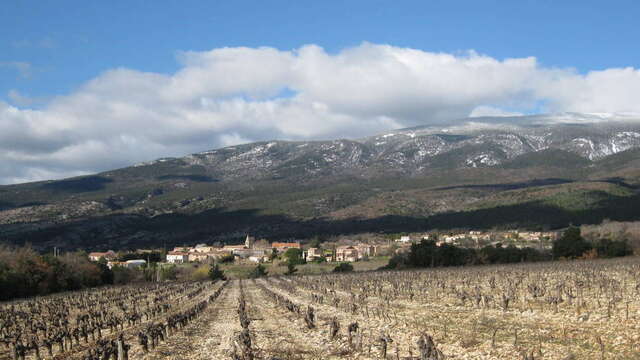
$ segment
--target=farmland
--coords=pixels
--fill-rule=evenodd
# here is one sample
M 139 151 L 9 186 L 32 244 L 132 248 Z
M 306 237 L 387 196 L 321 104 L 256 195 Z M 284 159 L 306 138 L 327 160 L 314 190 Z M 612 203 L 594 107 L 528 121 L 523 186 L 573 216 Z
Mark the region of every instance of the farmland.
M 292 276 L 196 283 L 170 283 L 109 287 L 21 300 L 0 304 L 0 359 L 106 359 L 110 358 L 149 359 L 442 359 L 640 359 L 640 296 L 640 260 L 632 257 L 621 259 L 414 270 Z

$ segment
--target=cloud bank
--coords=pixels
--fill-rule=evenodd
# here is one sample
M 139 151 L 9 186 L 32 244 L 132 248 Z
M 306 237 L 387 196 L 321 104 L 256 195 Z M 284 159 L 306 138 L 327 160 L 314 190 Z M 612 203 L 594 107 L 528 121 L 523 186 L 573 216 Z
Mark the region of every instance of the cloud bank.
M 65 177 L 120 167 L 165 156 L 176 156 L 244 142 L 272 139 L 314 139 L 360 137 L 396 128 L 428 124 L 440 124 L 469 116 L 502 116 L 538 110 L 542 102 L 546 112 L 640 112 L 636 94 L 640 93 L 640 69 L 618 68 L 579 74 L 571 69 L 557 69 L 540 66 L 534 57 L 499 60 L 473 52 L 458 55 L 428 52 L 414 49 L 365 43 L 332 55 L 315 44 L 284 52 L 273 48 L 220 48 L 205 52 L 183 52 L 178 57 L 181 67 L 175 74 L 152 73 L 123 68 L 114 69 L 99 75 L 70 94 L 52 97 L 39 109 L 24 108 L 30 102 L 16 92 L 10 94 L 11 103 L 0 101 L 0 184 Z

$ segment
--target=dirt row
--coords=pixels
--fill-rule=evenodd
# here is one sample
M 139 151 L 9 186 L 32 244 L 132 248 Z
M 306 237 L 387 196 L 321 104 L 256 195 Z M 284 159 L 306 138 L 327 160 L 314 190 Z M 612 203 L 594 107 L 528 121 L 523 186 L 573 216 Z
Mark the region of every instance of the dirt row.
M 233 345 L 233 335 L 240 330 L 237 313 L 238 283 L 234 281 L 229 283 L 217 299 L 194 321 L 181 331 L 168 339 L 153 351 L 146 355 L 139 352 L 130 357 L 130 359 L 208 359 L 230 359 L 230 355 Z

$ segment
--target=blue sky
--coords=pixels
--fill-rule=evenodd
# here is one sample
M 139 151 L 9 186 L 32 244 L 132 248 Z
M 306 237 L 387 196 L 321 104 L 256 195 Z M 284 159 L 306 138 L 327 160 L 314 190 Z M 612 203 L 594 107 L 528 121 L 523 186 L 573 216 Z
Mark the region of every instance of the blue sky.
M 362 137 L 404 127 L 449 124 L 487 116 L 501 117 L 500 121 L 522 114 L 578 112 L 640 117 L 640 78 L 637 16 L 640 9 L 638 1 L 313 1 L 29 1 L 9 0 L 0 2 L 0 184 L 67 177 L 127 166 L 161 157 L 176 156 L 253 141 L 277 139 L 304 140 Z
M 227 46 L 270 46 L 285 50 L 312 43 L 317 44 L 332 52 L 367 41 L 436 52 L 454 53 L 470 49 L 498 58 L 535 56 L 543 65 L 575 68 L 582 72 L 613 67 L 635 66 L 640 58 L 640 48 L 635 45 L 640 34 L 636 16 L 640 11 L 640 2 L 633 1 L 327 1 L 41 1 L 7 0 L 0 5 L 0 62 L 9 63 L 19 62 L 31 64 L 22 76 L 15 66 L 0 66 L 0 99 L 13 89 L 30 96 L 49 96 L 66 93 L 105 70 L 117 67 L 126 67 L 144 71 L 171 73 L 178 68 L 174 53 L 180 50 L 207 50 Z

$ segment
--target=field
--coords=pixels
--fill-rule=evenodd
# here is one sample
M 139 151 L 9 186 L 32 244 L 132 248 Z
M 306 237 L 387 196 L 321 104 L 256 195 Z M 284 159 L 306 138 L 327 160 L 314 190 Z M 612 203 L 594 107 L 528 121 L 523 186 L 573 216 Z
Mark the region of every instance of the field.
M 314 275 L 330 273 L 340 263 L 332 262 L 328 262 L 316 263 L 311 262 L 296 266 L 297 271 L 295 275 Z M 229 264 L 222 264 L 221 266 L 227 276 L 232 279 L 239 279 L 248 277 L 249 273 L 255 268 L 256 263 L 233 263 Z M 360 261 L 352 263 L 355 271 L 367 271 L 376 270 L 388 264 L 389 256 L 372 257 L 366 261 Z M 283 275 L 287 270 L 287 266 L 283 263 L 278 264 L 274 263 L 266 263 L 264 265 L 266 270 L 269 275 Z
M 13 359 L 46 359 L 108 359 L 119 352 L 123 359 L 504 359 L 640 359 L 640 260 L 635 257 L 613 260 L 579 261 L 440 269 L 436 270 L 371 272 L 273 277 L 212 283 L 174 283 L 104 288 L 0 304 L 0 360 Z

